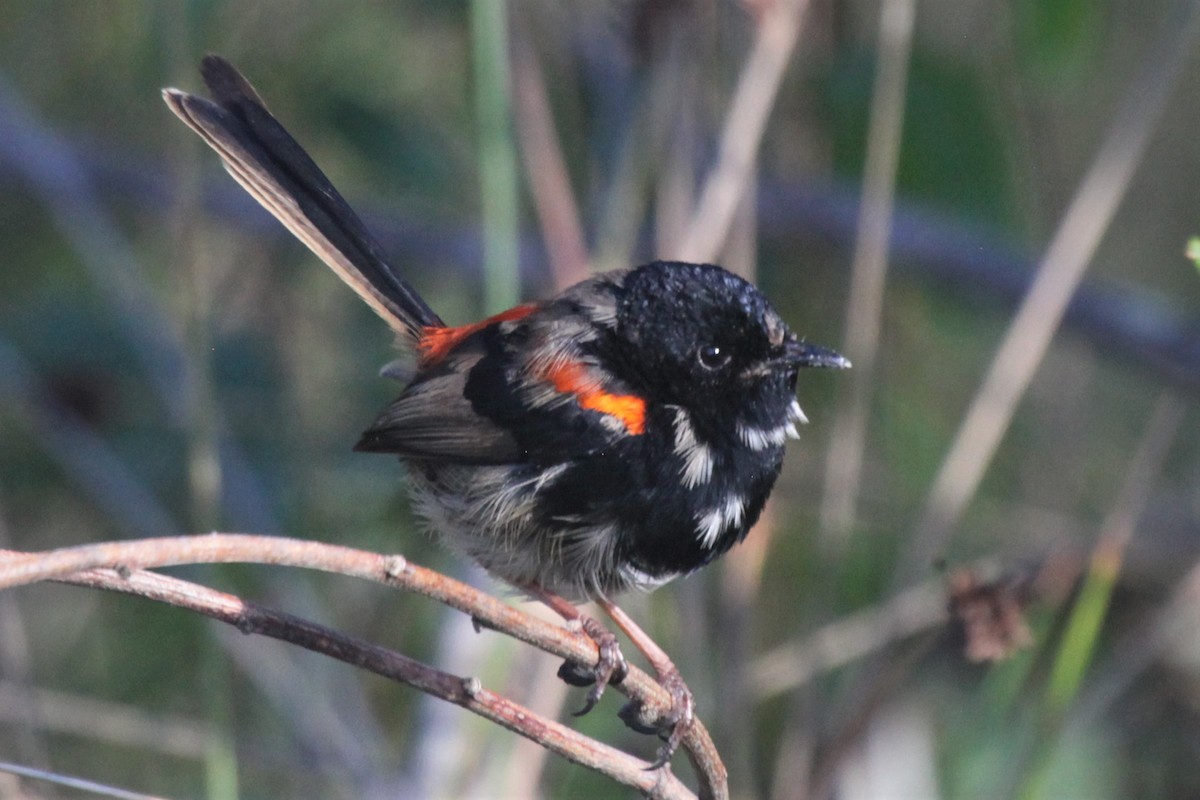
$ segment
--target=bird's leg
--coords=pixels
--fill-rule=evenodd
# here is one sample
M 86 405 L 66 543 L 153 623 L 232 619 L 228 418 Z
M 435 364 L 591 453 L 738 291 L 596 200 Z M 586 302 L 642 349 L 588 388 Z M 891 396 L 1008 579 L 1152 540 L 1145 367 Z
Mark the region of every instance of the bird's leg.
M 577 622 L 585 634 L 598 646 L 598 659 L 594 666 L 581 665 L 567 660 L 558 671 L 559 678 L 574 686 L 591 686 L 582 709 L 574 714 L 579 717 L 592 710 L 599 701 L 608 685 L 620 683 L 626 676 L 628 667 L 615 635 L 594 618 L 581 612 L 575 605 L 558 595 L 537 586 L 527 586 L 527 591 L 568 622 Z
M 669 657 L 621 608 L 606 598 L 599 598 L 597 602 L 647 659 L 656 673 L 658 681 L 669 693 L 672 699 L 671 709 L 656 724 L 657 728 L 648 728 L 640 716 L 641 707 L 634 703 L 622 710 L 621 717 L 628 725 L 644 732 L 669 732 L 651 768 L 653 769 L 666 765 L 679 746 L 684 736 L 694 720 L 694 698 L 678 670 Z

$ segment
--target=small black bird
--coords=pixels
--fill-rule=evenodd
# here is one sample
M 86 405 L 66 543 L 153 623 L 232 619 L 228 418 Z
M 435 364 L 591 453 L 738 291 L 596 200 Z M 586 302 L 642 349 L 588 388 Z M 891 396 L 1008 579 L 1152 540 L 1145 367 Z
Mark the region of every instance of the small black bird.
M 717 266 L 660 261 L 587 279 L 549 300 L 522 305 L 474 324 L 450 328 L 388 263 L 374 238 L 316 165 L 266 108 L 250 84 L 224 59 L 208 55 L 200 67 L 213 101 L 172 89 L 163 91 L 168 106 L 221 156 L 227 169 L 254 197 L 347 282 L 414 351 L 416 363 L 401 394 L 362 436 L 355 449 L 399 454 L 409 465 L 415 506 L 445 540 L 495 576 L 542 599 L 568 619 L 580 619 L 601 650 L 585 712 L 597 701 L 606 682 L 623 678 L 624 662 L 612 636 L 568 602 L 596 599 L 643 650 L 675 699 L 668 742 L 656 763 L 666 763 L 692 718 L 692 700 L 670 660 L 610 600 L 627 589 L 651 589 L 709 563 L 742 539 L 758 517 L 781 469 L 785 441 L 805 419 L 794 395 L 799 368 L 850 366 L 846 359 L 830 350 L 798 340 L 756 287 Z

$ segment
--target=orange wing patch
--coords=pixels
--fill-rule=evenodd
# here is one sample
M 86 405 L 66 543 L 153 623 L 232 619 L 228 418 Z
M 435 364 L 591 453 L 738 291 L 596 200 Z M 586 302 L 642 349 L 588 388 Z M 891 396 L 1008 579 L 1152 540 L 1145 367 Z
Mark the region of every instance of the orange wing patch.
M 422 330 L 422 334 L 417 346 L 419 365 L 422 368 L 435 364 L 444 358 L 465 339 L 493 324 L 521 319 L 536 310 L 536 304 L 529 303 L 517 306 L 473 324 L 454 327 L 427 327 Z
M 590 377 L 583 366 L 577 362 L 567 361 L 554 366 L 546 372 L 545 377 L 558 391 L 574 395 L 582 408 L 593 410 L 616 417 L 622 422 L 630 434 L 639 435 L 644 432 L 645 420 L 645 400 L 634 395 L 619 395 L 604 391 L 596 380 Z

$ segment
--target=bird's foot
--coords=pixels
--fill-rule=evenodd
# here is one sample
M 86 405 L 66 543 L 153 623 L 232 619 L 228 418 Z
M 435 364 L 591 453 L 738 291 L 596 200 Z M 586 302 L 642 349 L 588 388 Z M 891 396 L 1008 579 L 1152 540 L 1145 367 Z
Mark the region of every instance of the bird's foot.
M 641 733 L 658 735 L 665 740 L 649 769 L 657 769 L 668 764 L 694 721 L 694 697 L 677 668 L 672 664 L 658 672 L 658 681 L 667 691 L 671 698 L 671 705 L 663 715 L 651 715 L 641 703 L 634 701 L 627 704 L 619 713 L 620 718 L 631 728 Z
M 598 658 L 595 665 L 584 665 L 571 661 L 566 661 L 559 669 L 558 676 L 567 683 L 576 686 L 591 686 L 585 700 L 585 706 L 574 715 L 581 716 L 592 710 L 598 704 L 608 684 L 619 684 L 627 675 L 628 667 L 615 635 L 590 616 L 580 614 L 578 619 L 583 630 L 598 647 Z

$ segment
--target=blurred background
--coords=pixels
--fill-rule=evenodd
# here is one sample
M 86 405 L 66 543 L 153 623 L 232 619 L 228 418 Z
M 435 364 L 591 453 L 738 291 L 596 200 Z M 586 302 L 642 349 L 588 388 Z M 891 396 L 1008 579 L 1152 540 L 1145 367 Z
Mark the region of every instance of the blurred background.
M 768 515 L 745 544 L 715 567 L 624 604 L 675 657 L 728 764 L 735 797 L 1194 798 L 1200 779 L 1200 274 L 1184 248 L 1200 231 L 1200 2 L 1095 3 L 1084 0 L 753 0 L 385 2 L 1 2 L 0 8 L 0 546 L 23 550 L 214 529 L 287 535 L 394 553 L 496 589 L 422 534 L 408 511 L 399 465 L 349 448 L 397 390 L 377 369 L 395 356 L 386 327 L 219 169 L 218 161 L 160 102 L 161 86 L 201 90 L 196 64 L 206 51 L 230 57 L 360 212 L 399 266 L 452 325 L 602 270 L 664 257 L 715 260 L 756 280 L 799 334 L 849 355 L 854 371 L 802 375 L 798 396 L 812 422 L 792 445 Z M 46 584 L 0 594 L 0 759 L 166 797 L 629 796 L 618 787 L 454 708 L 324 658 L 145 601 Z M 617 721 L 618 696 L 576 721 L 583 695 L 553 678 L 557 665 L 426 601 L 344 578 L 255 566 L 174 571 L 424 658 L 648 759 L 657 745 Z M 44 783 L 0 776 L 3 797 L 80 796 Z

